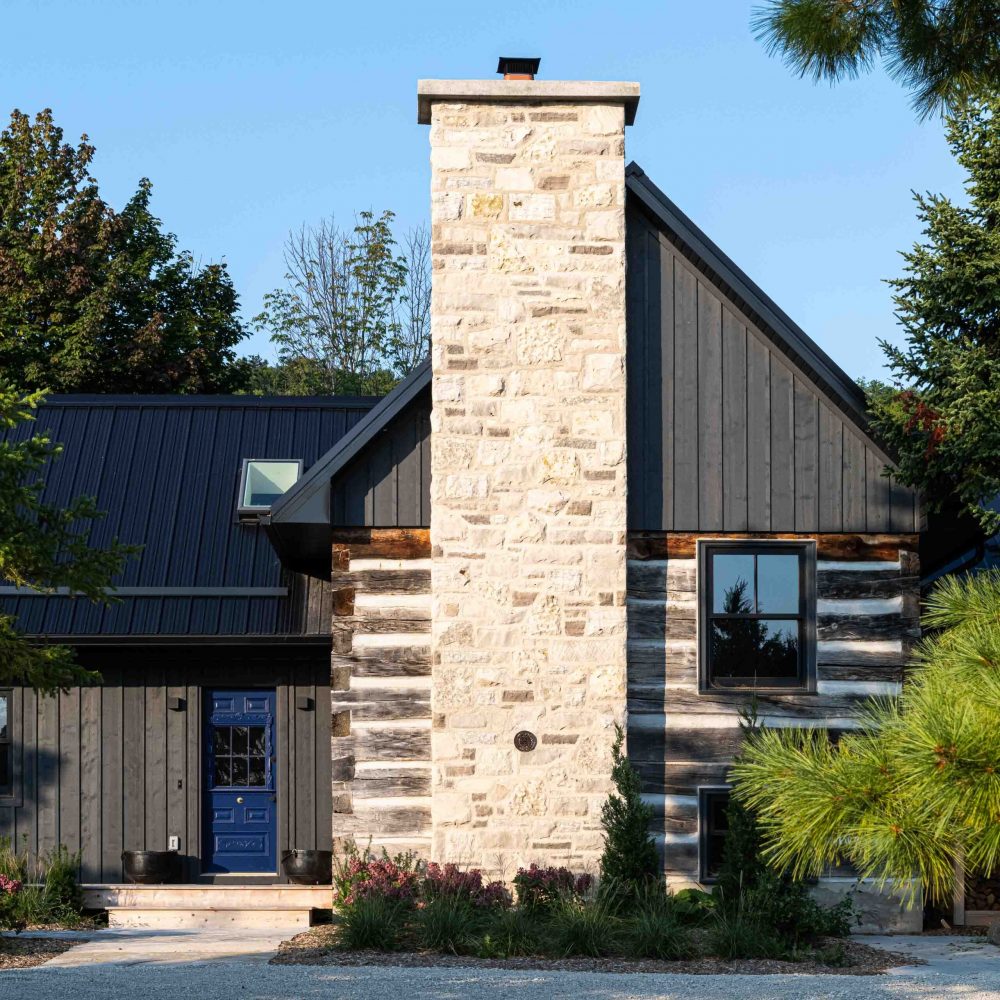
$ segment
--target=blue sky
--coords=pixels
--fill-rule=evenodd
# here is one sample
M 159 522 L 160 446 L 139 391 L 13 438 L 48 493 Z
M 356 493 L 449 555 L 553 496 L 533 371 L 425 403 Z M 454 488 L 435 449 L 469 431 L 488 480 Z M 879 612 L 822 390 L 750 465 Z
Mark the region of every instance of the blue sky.
M 961 196 L 961 175 L 948 153 L 940 121 L 917 123 L 905 93 L 880 72 L 832 88 L 796 78 L 755 41 L 748 26 L 752 4 L 743 0 L 636 0 L 620 5 L 598 0 L 505 0 L 503 4 L 386 2 L 181 0 L 3 0 L 4 57 L 0 61 L 0 114 L 51 107 L 70 139 L 86 131 L 99 150 L 94 167 L 105 197 L 120 207 L 144 175 L 154 182 L 153 208 L 184 247 L 204 260 L 227 260 L 248 317 L 258 311 L 264 293 L 282 281 L 281 246 L 289 228 L 333 214 L 345 224 L 356 210 L 392 208 L 403 228 L 426 219 L 429 181 L 427 129 L 416 124 L 416 79 L 492 77 L 498 55 L 541 55 L 543 78 L 637 80 L 643 85 L 639 115 L 627 138 L 627 156 L 638 161 L 654 181 L 853 376 L 875 377 L 882 369 L 877 337 L 898 338 L 889 291 L 880 279 L 900 273 L 899 252 L 920 235 L 909 192 L 914 188 Z M 259 334 L 245 344 L 245 352 L 273 353 Z

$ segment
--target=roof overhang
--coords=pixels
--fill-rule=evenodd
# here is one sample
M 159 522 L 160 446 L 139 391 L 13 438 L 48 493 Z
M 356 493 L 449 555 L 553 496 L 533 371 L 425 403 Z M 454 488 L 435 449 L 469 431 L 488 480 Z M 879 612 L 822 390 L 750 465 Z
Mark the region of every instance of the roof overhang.
M 269 514 L 261 517 L 260 522 L 284 566 L 313 576 L 328 577 L 330 572 L 331 548 L 331 518 L 330 495 L 332 478 L 355 457 L 400 413 L 431 387 L 431 365 L 428 359 L 420 365 L 326 453 L 285 493 L 274 503 Z

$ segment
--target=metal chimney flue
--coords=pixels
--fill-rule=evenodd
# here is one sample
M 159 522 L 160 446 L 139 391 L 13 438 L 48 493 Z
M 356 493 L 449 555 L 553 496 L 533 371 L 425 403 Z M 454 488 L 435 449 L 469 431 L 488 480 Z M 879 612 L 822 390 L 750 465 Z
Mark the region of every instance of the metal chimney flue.
M 499 57 L 497 73 L 503 75 L 504 80 L 534 80 L 540 64 L 540 58 L 532 57 Z

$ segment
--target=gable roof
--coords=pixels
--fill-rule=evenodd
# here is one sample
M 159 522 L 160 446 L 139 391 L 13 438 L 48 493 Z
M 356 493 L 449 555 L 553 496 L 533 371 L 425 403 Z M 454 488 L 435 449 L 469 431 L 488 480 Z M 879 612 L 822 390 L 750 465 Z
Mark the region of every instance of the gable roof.
M 303 477 L 274 503 L 269 516 L 260 519 L 274 547 L 286 565 L 318 573 L 329 573 L 330 494 L 331 480 L 379 434 L 390 422 L 431 388 L 431 364 L 429 359 L 423 362 L 405 379 L 380 401 L 346 434 L 311 466 Z M 321 553 L 326 565 L 316 560 L 316 553 Z
M 8 585 L 0 587 L 0 609 L 17 617 L 20 628 L 32 635 L 84 637 L 296 635 L 328 633 L 328 624 L 318 611 L 313 622 L 298 620 L 303 590 L 315 585 L 284 571 L 262 531 L 236 521 L 236 506 L 243 458 L 297 458 L 313 464 L 323 449 L 351 432 L 377 402 L 374 397 L 319 397 L 55 395 L 38 409 L 36 422 L 19 424 L 7 437 L 21 440 L 38 429 L 65 446 L 62 457 L 45 470 L 44 502 L 63 506 L 79 495 L 92 495 L 106 516 L 95 523 L 91 538 L 98 547 L 114 538 L 143 547 L 114 582 L 122 599 L 106 607 L 67 595 L 29 595 Z
M 718 283 L 755 319 L 783 353 L 787 355 L 822 388 L 825 394 L 871 439 L 871 431 L 867 417 L 865 396 L 859 385 L 821 348 L 687 216 L 654 184 L 637 163 L 631 162 L 626 168 L 626 187 L 650 214 L 672 232 L 702 267 L 707 269 Z

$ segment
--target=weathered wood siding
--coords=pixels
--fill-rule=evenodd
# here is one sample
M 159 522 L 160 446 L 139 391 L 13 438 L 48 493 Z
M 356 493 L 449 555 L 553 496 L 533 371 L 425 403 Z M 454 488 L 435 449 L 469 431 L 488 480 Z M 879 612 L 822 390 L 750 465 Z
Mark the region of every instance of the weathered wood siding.
M 331 485 L 331 521 L 333 525 L 377 527 L 428 527 L 430 522 L 430 396 L 429 390 L 393 419 L 374 440 L 335 477 Z
M 629 528 L 636 530 L 692 531 L 909 532 L 916 530 L 916 502 L 913 492 L 881 476 L 888 460 L 848 415 L 786 354 L 718 280 L 669 233 L 633 204 L 627 215 Z
M 0 834 L 37 853 L 61 844 L 81 853 L 81 879 L 89 883 L 120 882 L 122 850 L 166 850 L 168 836 L 179 835 L 185 880 L 194 881 L 200 872 L 202 789 L 203 689 L 237 685 L 277 689 L 277 791 L 279 807 L 278 852 L 292 847 L 329 849 L 330 841 L 331 778 L 328 752 L 330 719 L 323 707 L 329 699 L 328 644 L 311 646 L 81 647 L 78 658 L 84 665 L 101 671 L 105 683 L 46 699 L 25 688 L 13 688 L 14 795 L 0 801 Z M 182 711 L 168 709 L 170 697 L 182 698 Z M 296 707 L 299 696 L 312 700 L 309 709 Z
M 430 547 L 428 530 L 334 530 L 332 579 L 334 592 L 332 679 L 332 749 L 334 789 L 333 840 L 352 839 L 362 846 L 369 842 L 391 852 L 414 849 L 426 857 L 431 846 L 431 789 L 430 630 L 431 626 Z
M 749 696 L 724 692 L 701 694 L 698 689 L 697 634 L 698 628 L 696 534 L 631 533 L 628 554 L 628 753 L 641 775 L 644 794 L 656 810 L 655 829 L 668 875 L 679 880 L 696 880 L 699 873 L 698 788 L 725 786 L 728 768 L 740 746 L 739 710 L 748 704 Z M 817 693 L 759 696 L 759 717 L 769 726 L 821 726 L 839 730 L 856 726 L 855 710 L 866 696 L 898 693 L 911 644 L 918 638 L 919 574 L 915 535 L 817 535 L 817 546 Z

